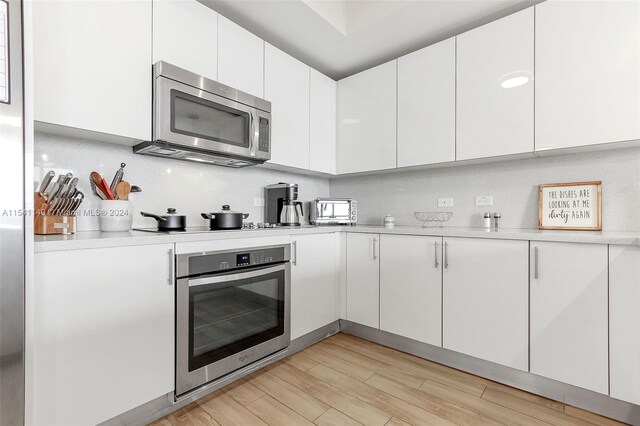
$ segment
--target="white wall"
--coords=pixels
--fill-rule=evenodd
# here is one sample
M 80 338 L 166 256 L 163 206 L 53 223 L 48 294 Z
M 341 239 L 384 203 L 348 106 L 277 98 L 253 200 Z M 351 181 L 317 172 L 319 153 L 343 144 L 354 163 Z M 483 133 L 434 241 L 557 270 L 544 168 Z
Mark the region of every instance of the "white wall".
M 220 210 L 222 204 L 229 204 L 233 210 L 251 214 L 247 220 L 256 223 L 264 221 L 264 207 L 254 207 L 254 198 L 264 198 L 264 185 L 281 182 L 297 183 L 299 187 L 299 199 L 305 201 L 329 195 L 329 179 L 312 177 L 264 169 L 258 166 L 238 169 L 133 154 L 131 147 L 38 133 L 35 138 L 34 180 L 38 182 L 47 170 L 54 170 L 58 173 L 71 172 L 80 179 L 79 188 L 87 196 L 81 210 L 92 212 L 98 208 L 99 199 L 92 194 L 88 179 L 91 171 L 98 171 L 110 183 L 121 162 L 125 162 L 125 180 L 142 188 L 142 193 L 132 195 L 131 200 L 135 210 L 133 227 L 156 227 L 154 219 L 140 217 L 139 212 L 164 213 L 168 207 L 175 207 L 180 213 L 187 214 L 188 226 L 200 226 L 208 223 L 200 217 L 200 212 Z M 97 216 L 86 215 L 79 215 L 78 230 L 99 230 Z
M 640 147 L 616 150 L 509 161 L 407 172 L 398 172 L 370 176 L 338 178 L 331 180 L 331 197 L 351 197 L 358 201 L 359 223 L 380 224 L 387 213 L 393 215 L 399 225 L 419 225 L 413 215 L 413 211 L 454 211 L 449 225 L 479 227 L 482 221 L 481 216 L 484 211 L 501 212 L 503 219 L 503 227 L 514 228 L 537 228 L 538 204 L 537 184 L 601 180 L 603 184 L 603 230 L 640 231 Z M 478 195 L 493 195 L 495 205 L 487 207 L 475 207 L 473 198 Z M 437 197 L 454 197 L 454 208 L 437 208 Z

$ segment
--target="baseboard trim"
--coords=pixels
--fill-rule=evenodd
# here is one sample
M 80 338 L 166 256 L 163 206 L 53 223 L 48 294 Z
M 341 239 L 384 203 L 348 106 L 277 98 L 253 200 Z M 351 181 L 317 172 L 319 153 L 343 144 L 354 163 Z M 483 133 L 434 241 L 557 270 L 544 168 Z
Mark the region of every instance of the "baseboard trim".
M 431 345 L 366 326 L 345 320 L 340 320 L 340 330 L 345 333 L 435 362 L 529 392 L 636 426 L 640 426 L 640 406 L 619 400 L 608 396 L 526 372 L 469 356 L 436 346 Z
M 340 321 L 336 321 L 293 340 L 288 348 L 260 360 L 246 367 L 233 372 L 215 381 L 202 386 L 176 399 L 174 393 L 166 394 L 119 415 L 100 424 L 104 426 L 124 426 L 145 425 L 173 412 L 250 374 L 295 353 L 340 331 Z
M 636 426 L 640 426 L 640 406 L 615 399 L 608 396 L 522 371 L 458 353 L 450 350 L 420 342 L 380 330 L 345 320 L 337 320 L 330 324 L 293 340 L 288 348 L 263 359 L 253 364 L 205 385 L 177 399 L 173 393 L 166 394 L 100 424 L 106 426 L 124 426 L 143 425 L 154 421 L 269 365 L 306 348 L 338 332 L 342 332 L 435 362 L 554 400 Z

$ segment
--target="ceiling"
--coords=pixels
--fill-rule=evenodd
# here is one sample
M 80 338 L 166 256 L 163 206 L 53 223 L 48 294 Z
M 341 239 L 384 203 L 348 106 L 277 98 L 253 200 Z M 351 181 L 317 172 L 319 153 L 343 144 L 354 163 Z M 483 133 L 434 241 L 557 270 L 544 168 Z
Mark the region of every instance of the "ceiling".
M 535 4 L 541 0 L 198 0 L 282 50 L 335 79 L 340 79 L 403 55 Z

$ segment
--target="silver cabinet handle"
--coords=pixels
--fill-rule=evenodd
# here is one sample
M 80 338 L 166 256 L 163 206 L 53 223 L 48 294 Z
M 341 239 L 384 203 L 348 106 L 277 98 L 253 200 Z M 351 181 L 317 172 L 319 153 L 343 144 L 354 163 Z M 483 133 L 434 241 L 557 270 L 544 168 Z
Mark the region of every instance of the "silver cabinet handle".
M 444 242 L 444 267 L 447 268 L 448 268 L 448 242 Z
M 538 279 L 539 275 L 539 271 L 538 267 L 539 263 L 539 252 L 538 247 L 534 247 L 534 279 Z
M 171 250 L 168 250 L 169 260 L 170 272 L 169 277 L 167 281 L 170 286 L 174 284 L 175 278 L 175 274 L 174 253 L 173 249 L 169 249 Z
M 291 244 L 293 247 L 293 258 L 291 262 L 293 265 L 297 265 L 297 241 L 293 241 Z
M 438 253 L 437 255 L 438 247 L 438 243 L 436 240 L 435 245 L 434 255 L 435 259 L 435 268 L 437 268 L 439 267 L 438 258 Z
M 192 287 L 204 285 L 222 284 L 222 285 L 227 286 L 232 282 L 241 280 L 266 276 L 266 275 L 281 271 L 285 271 L 287 267 L 283 263 L 275 266 L 258 268 L 247 272 L 232 272 L 228 274 L 217 275 L 212 277 L 198 278 L 188 280 L 188 287 Z
M 374 237 L 373 240 L 373 245 L 372 243 L 373 251 L 373 260 L 375 260 L 377 259 L 376 250 L 376 246 L 377 238 Z

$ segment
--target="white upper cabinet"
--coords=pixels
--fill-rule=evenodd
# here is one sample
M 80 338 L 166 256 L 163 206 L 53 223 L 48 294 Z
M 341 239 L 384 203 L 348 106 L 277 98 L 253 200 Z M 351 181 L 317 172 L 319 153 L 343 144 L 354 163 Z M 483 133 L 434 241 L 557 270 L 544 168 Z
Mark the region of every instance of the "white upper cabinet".
M 154 0 L 153 5 L 153 63 L 162 60 L 213 80 L 217 80 L 217 13 L 204 5 L 194 0 Z
M 313 69 L 310 69 L 310 169 L 314 171 L 329 173 L 335 173 L 336 137 L 336 110 L 337 82 Z
M 640 405 L 640 312 L 638 308 L 640 304 L 640 246 L 615 246 L 611 245 L 609 251 L 609 290 L 610 370 L 610 396 L 614 398 Z
M 531 242 L 530 315 L 530 372 L 539 375 L 604 394 L 608 393 L 608 271 L 606 245 L 545 242 Z
M 237 89 L 261 98 L 264 98 L 264 41 L 221 15 L 218 15 L 218 81 Z
M 135 140 L 150 140 L 151 134 L 152 75 L 150 60 L 152 45 L 152 7 L 151 0 L 126 2 L 100 1 L 33 1 L 34 119 L 37 121 L 113 135 Z
M 335 263 L 336 239 L 338 234 L 331 233 L 327 234 L 307 235 L 292 236 L 291 295 L 291 338 L 295 339 L 319 328 L 329 324 L 337 319 L 336 288 L 336 270 Z
M 536 150 L 544 150 L 640 139 L 640 48 L 640 1 L 562 1 L 548 0 L 536 6 L 536 99 L 535 103 L 536 125 Z
M 380 329 L 412 339 L 437 346 L 441 346 L 442 321 L 442 238 L 436 237 L 396 235 L 381 235 L 380 254 Z
M 495 240 L 466 238 L 444 238 L 443 254 L 443 347 L 451 350 L 521 370 L 528 371 L 528 286 L 529 282 L 528 241 Z
M 346 319 L 353 322 L 379 329 L 380 289 L 380 257 L 379 234 L 347 233 L 346 276 L 347 283 L 346 296 Z
M 457 160 L 462 160 L 531 152 L 534 148 L 534 9 L 529 8 L 457 36 L 457 118 L 456 122 L 457 142 Z
M 456 62 L 455 37 L 398 58 L 398 136 L 397 145 L 398 167 L 410 166 L 455 161 L 455 156 Z
M 269 44 L 265 42 L 265 98 L 272 103 L 271 162 L 275 164 L 305 169 L 309 169 L 309 110 L 310 106 L 309 95 L 309 67 L 301 62 Z
M 339 174 L 370 171 L 396 168 L 396 61 L 394 60 L 338 81 L 338 149 L 337 166 Z

